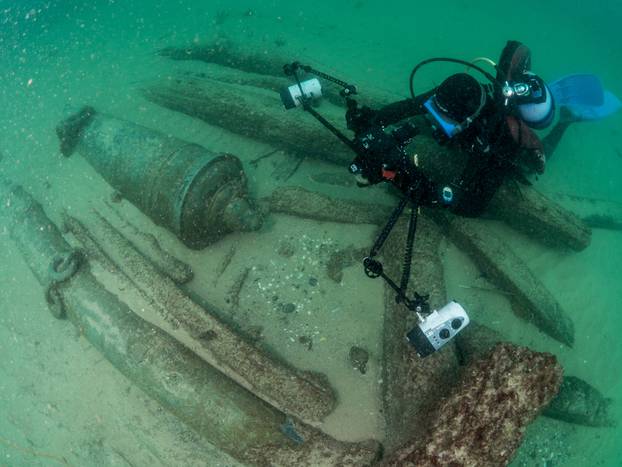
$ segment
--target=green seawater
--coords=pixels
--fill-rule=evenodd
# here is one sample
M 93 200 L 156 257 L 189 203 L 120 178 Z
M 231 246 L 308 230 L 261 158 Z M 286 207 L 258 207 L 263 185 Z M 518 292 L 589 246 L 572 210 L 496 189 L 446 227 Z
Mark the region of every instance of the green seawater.
M 271 149 L 186 118 L 177 123 L 172 112 L 156 112 L 137 92 L 147 79 L 166 78 L 171 63 L 156 54 L 158 48 L 208 42 L 224 35 L 244 47 L 305 62 L 357 85 L 363 94 L 366 86 L 400 98 L 408 96 L 408 74 L 417 61 L 436 56 L 469 59 L 484 56 L 496 59 L 508 39 L 520 40 L 531 48 L 533 69 L 547 81 L 572 73 L 595 73 L 616 96 L 622 96 L 622 49 L 619 45 L 622 3 L 610 0 L 596 2 L 527 0 L 509 3 L 457 0 L 422 2 L 398 0 L 230 1 L 0 0 L 0 175 L 18 182 L 36 197 L 56 222 L 62 208 L 77 213 L 88 208 L 89 198 L 107 196 L 109 189 L 80 157 L 62 158 L 53 128 L 72 109 L 88 103 L 109 114 L 127 118 L 195 141 L 221 151 L 233 147 L 245 163 Z M 118 373 L 70 324 L 54 320 L 46 309 L 42 291 L 10 239 L 5 226 L 0 223 L 0 466 L 201 465 L 233 465 L 233 459 L 217 452 Z M 512 466 L 622 466 L 622 371 L 622 342 L 618 320 L 622 298 L 622 231 L 594 228 L 590 246 L 582 252 L 559 252 L 528 245 L 518 252 L 575 322 L 576 344 L 569 350 L 508 313 L 476 309 L 489 301 L 471 290 L 463 298 L 485 323 L 519 343 L 557 355 L 567 374 L 579 376 L 612 400 L 610 411 L 618 426 L 594 429 L 539 417 L 529 428 Z M 558 193 L 622 203 L 622 112 L 601 121 L 576 124 L 569 129 L 543 174 L 534 182 L 539 190 L 553 197 Z M 371 313 L 345 315 L 330 325 L 343 332 L 334 342 L 335 355 L 345 355 L 355 340 L 347 333 L 354 322 L 359 336 L 378 336 L 379 317 Z M 296 361 L 321 368 L 322 336 L 314 334 L 314 349 L 307 351 L 308 339 L 295 344 L 306 353 Z M 312 256 L 325 236 L 339 236 L 339 228 L 310 227 L 307 248 Z M 421 73 L 422 86 L 437 83 L 457 67 L 440 65 Z M 257 195 L 272 182 L 269 169 L 250 177 L 250 190 Z M 381 430 L 373 414 L 354 437 L 367 438 Z M 193 287 L 199 292 L 217 284 L 206 271 Z M 450 294 L 459 299 L 462 292 L 455 273 Z M 350 370 L 337 358 L 332 373 Z M 361 275 L 351 286 L 365 288 L 368 279 Z M 327 306 L 337 317 L 346 302 Z M 169 239 L 168 245 L 183 256 L 185 251 Z M 363 404 L 355 408 L 363 413 L 377 409 Z M 340 425 L 345 440 L 350 436 L 346 422 Z M 367 342 L 374 355 L 381 345 Z M 515 239 L 511 244 L 521 248 L 527 243 Z M 321 329 L 322 318 L 308 323 Z M 377 384 L 363 378 L 357 385 Z M 304 117 L 292 111 L 291 119 Z M 335 242 L 348 246 L 347 238 Z M 461 262 L 459 251 L 451 257 Z

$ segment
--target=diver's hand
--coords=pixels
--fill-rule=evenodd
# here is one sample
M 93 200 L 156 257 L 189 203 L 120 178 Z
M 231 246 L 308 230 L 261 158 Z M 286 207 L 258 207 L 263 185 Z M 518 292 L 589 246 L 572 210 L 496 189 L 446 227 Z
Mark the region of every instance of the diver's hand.
M 349 167 L 349 171 L 356 177 L 359 186 L 373 185 L 381 182 L 385 180 L 383 176 L 383 165 L 378 158 L 370 157 L 357 156 L 353 161 Z
M 347 128 L 353 131 L 357 135 L 369 129 L 373 124 L 377 112 L 366 106 L 359 107 L 355 106 L 348 109 L 345 116 L 346 120 Z

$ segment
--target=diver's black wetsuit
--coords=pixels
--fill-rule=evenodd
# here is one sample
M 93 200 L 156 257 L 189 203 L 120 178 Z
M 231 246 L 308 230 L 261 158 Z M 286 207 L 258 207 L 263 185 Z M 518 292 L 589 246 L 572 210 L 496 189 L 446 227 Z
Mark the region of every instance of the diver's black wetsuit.
M 458 148 L 468 155 L 468 161 L 463 172 L 457 180 L 434 180 L 433 184 L 445 184 L 450 186 L 454 193 L 454 201 L 449 207 L 454 213 L 469 217 L 480 216 L 503 181 L 510 176 L 521 176 L 520 162 L 529 163 L 529 159 L 521 161 L 525 149 L 513 137 L 508 126 L 504 112 L 498 109 L 490 94 L 484 108 L 479 116 L 467 129 L 453 137 L 447 144 Z M 377 111 L 374 115 L 373 123 L 385 126 L 393 124 L 407 118 L 425 114 L 424 102 L 436 91 L 432 90 L 413 99 L 407 99 L 390 104 Z M 433 203 L 438 200 L 438 196 L 423 197 Z

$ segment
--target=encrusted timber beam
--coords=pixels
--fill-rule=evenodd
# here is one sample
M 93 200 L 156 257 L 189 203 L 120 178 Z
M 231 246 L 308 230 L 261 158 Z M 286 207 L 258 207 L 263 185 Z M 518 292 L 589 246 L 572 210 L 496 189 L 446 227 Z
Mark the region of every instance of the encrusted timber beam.
M 508 293 L 514 309 L 519 317 L 533 324 L 549 336 L 570 347 L 574 344 L 574 323 L 554 297 L 543 284 L 505 242 L 482 221 L 475 219 L 453 216 L 437 211 L 430 211 L 430 213 L 457 246 L 470 257 L 482 272 L 499 288 Z

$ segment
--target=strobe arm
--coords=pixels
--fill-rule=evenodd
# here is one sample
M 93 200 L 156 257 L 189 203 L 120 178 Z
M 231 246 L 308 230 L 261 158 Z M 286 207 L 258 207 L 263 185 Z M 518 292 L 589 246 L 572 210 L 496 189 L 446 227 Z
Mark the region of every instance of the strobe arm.
M 342 87 L 342 91 L 339 93 L 344 97 L 346 97 L 357 94 L 357 87 L 330 75 L 315 69 L 308 65 L 304 65 L 296 61 L 295 61 L 290 64 L 286 64 L 283 68 L 285 75 L 295 77 L 297 81 L 299 80 L 297 71 L 301 70 L 307 73 L 313 74 L 319 77 L 332 82 Z

